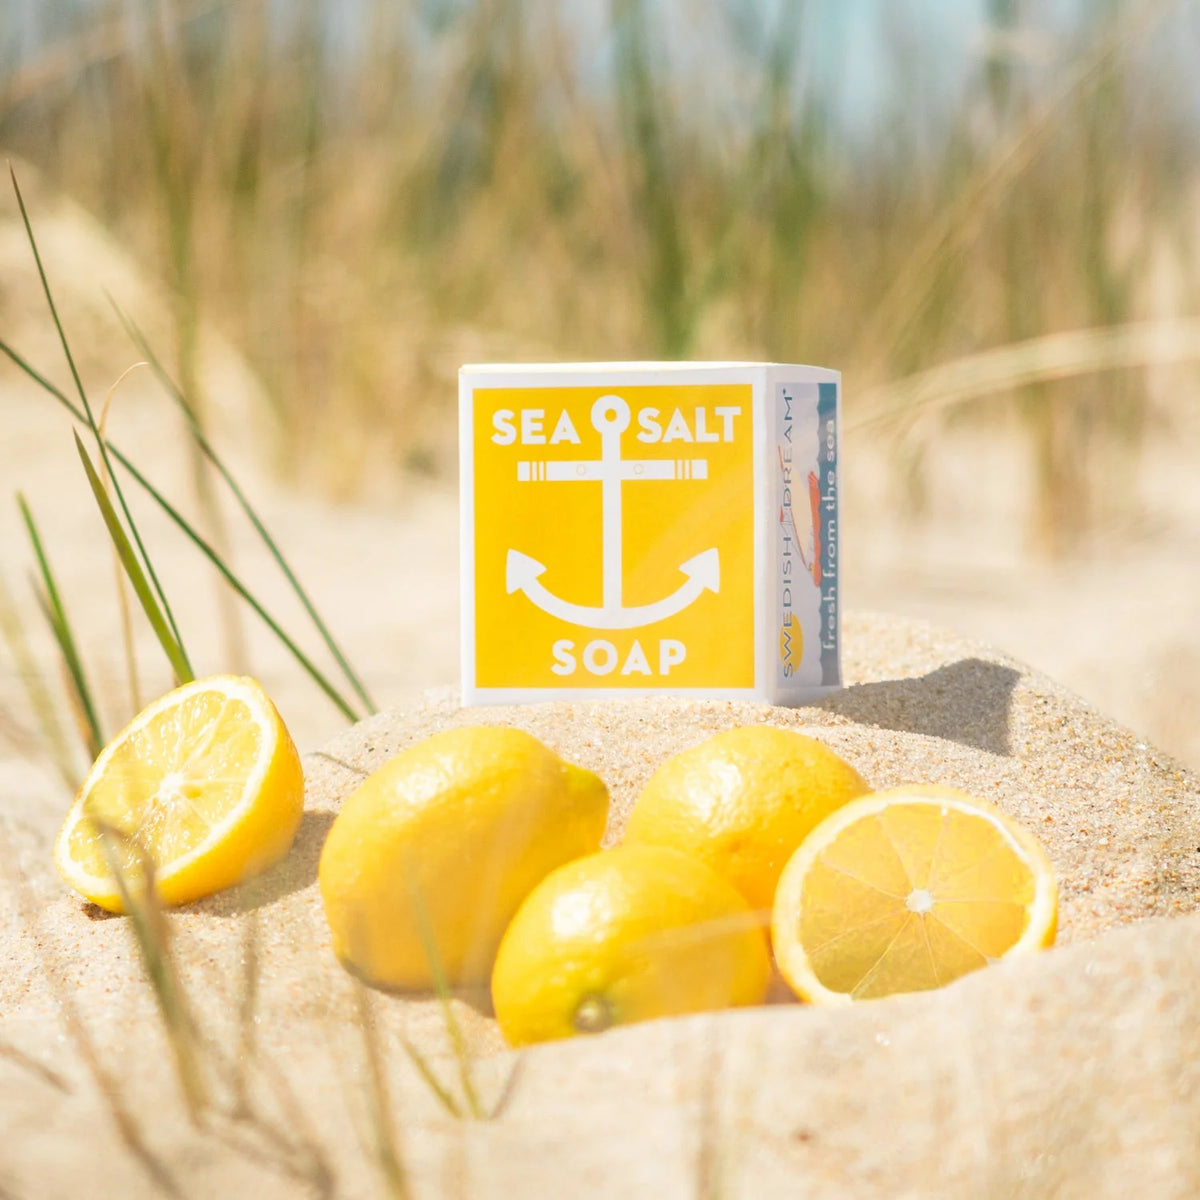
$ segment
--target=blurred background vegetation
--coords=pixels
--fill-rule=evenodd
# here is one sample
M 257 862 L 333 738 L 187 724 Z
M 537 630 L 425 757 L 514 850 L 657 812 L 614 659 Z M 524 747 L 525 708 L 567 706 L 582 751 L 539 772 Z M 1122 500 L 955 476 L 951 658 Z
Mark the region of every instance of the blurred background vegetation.
M 1200 17 L 1187 0 L 589 0 L 7 0 L 0 21 L 0 147 L 97 216 L 171 296 L 175 371 L 185 391 L 203 406 L 196 331 L 209 322 L 235 343 L 262 381 L 288 432 L 276 466 L 305 485 L 353 496 L 372 470 L 453 475 L 455 372 L 461 361 L 482 358 L 765 358 L 836 365 L 845 371 L 848 424 L 885 428 L 900 501 L 920 510 L 928 439 L 912 431 L 997 414 L 1018 425 L 1034 464 L 1029 543 L 1050 557 L 1071 554 L 1103 516 L 1115 476 L 1137 458 L 1147 418 L 1147 365 L 1195 358 L 1196 259 Z

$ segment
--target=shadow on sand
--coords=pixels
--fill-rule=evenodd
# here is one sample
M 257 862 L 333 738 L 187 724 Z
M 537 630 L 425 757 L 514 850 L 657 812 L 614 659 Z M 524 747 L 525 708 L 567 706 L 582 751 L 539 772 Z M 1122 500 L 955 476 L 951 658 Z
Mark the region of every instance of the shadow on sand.
M 189 907 L 191 911 L 205 915 L 225 917 L 262 908 L 308 887 L 316 881 L 321 851 L 336 814 L 327 810 L 308 810 L 304 813 L 291 850 L 283 860 L 263 874 L 240 885 L 206 898 Z
M 316 881 L 320 854 L 330 827 L 337 814 L 323 810 L 309 810 L 304 812 L 292 847 L 283 860 L 260 876 L 181 907 L 181 911 L 216 917 L 225 917 L 258 909 L 306 888 Z M 119 916 L 89 902 L 82 902 L 80 911 L 91 921 L 103 921 Z
M 836 713 L 861 724 L 943 738 L 1000 755 L 1010 755 L 1009 723 L 1013 692 L 1021 674 L 1015 669 L 977 658 L 969 658 L 947 665 L 920 677 L 853 685 L 818 702 L 813 706 Z

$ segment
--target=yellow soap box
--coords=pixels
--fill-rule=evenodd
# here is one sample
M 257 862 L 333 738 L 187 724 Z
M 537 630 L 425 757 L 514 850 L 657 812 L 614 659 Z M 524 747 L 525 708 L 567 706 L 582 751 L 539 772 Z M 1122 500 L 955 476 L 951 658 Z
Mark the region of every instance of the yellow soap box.
M 838 474 L 840 447 L 840 373 L 818 367 L 747 363 L 599 363 L 465 366 L 460 371 L 462 690 L 466 705 L 658 694 L 795 704 L 840 685 Z

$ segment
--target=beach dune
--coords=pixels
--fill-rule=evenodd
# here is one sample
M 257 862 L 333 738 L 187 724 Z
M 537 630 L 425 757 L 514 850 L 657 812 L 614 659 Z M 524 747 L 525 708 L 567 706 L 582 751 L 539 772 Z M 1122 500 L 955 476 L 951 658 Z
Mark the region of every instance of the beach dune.
M 1192 1196 L 1200 1186 L 1200 1089 L 1200 781 L 1047 679 L 973 642 L 897 618 L 856 616 L 845 622 L 848 688 L 807 709 L 671 700 L 462 710 L 448 690 L 358 724 L 306 758 L 306 814 L 293 854 L 264 878 L 169 915 L 173 953 L 196 1032 L 181 1050 L 195 1068 L 192 1112 L 179 1081 L 180 1036 L 169 1039 L 126 919 L 104 915 L 58 887 L 30 838 L 5 858 L 0 887 L 0 1195 L 43 1200 L 71 1196 L 700 1196 Z M 729 726 L 762 721 L 805 730 L 850 760 L 877 788 L 921 780 L 959 786 L 993 801 L 1036 831 L 1061 882 L 1060 945 L 1043 956 L 993 967 L 936 992 L 822 1012 L 788 1002 L 782 988 L 765 1008 L 657 1022 L 514 1054 L 504 1048 L 484 996 L 455 996 L 450 1008 L 470 1053 L 466 1081 L 438 1000 L 359 989 L 331 955 L 314 876 L 322 840 L 341 803 L 360 778 L 405 746 L 442 728 L 479 722 L 519 725 L 607 779 L 614 799 L 607 841 L 617 840 L 637 789 L 666 756 Z M 418 1074 L 415 1050 L 465 1115 L 473 1097 L 483 1119 L 457 1119 Z

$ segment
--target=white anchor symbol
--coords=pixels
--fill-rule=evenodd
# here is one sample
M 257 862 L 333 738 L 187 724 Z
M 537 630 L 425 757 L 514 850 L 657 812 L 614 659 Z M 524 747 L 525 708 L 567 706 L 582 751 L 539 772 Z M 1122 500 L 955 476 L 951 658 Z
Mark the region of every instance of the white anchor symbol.
M 549 461 L 518 462 L 519 481 L 602 482 L 603 604 L 599 607 L 579 605 L 555 597 L 538 579 L 548 568 L 531 557 L 509 548 L 506 565 L 506 587 L 509 594 L 521 590 L 536 607 L 571 624 L 597 629 L 628 629 L 650 624 L 682 612 L 706 590 L 718 593 L 720 581 L 719 552 L 714 546 L 681 564 L 679 569 L 688 580 L 673 594 L 655 603 L 627 608 L 622 606 L 623 547 L 622 524 L 622 483 L 627 480 L 707 479 L 707 460 L 621 460 L 620 436 L 630 424 L 630 408 L 621 397 L 609 394 L 598 399 L 591 409 L 591 423 L 602 439 L 601 460 Z

